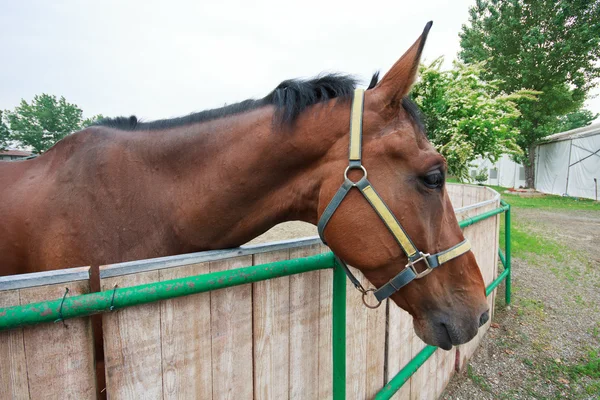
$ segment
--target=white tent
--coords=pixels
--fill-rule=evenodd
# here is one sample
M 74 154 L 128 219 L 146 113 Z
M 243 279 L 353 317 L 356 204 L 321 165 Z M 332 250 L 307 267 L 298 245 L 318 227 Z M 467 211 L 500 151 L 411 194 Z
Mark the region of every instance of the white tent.
M 537 148 L 536 155 L 536 189 L 542 192 L 563 195 L 588 198 L 598 200 L 598 186 L 600 179 L 600 122 L 588 126 L 548 136 Z
M 535 186 L 538 191 L 553 194 L 588 198 L 598 200 L 600 179 L 600 122 L 588 126 L 548 136 L 536 147 L 536 157 Z M 475 160 L 470 169 L 470 175 L 473 180 L 478 173 L 482 171 L 487 172 L 488 180 L 482 183 L 507 187 L 517 188 L 526 186 L 524 167 L 520 164 L 513 162 L 508 155 L 503 155 L 496 163 L 492 163 L 488 160 L 482 159 Z

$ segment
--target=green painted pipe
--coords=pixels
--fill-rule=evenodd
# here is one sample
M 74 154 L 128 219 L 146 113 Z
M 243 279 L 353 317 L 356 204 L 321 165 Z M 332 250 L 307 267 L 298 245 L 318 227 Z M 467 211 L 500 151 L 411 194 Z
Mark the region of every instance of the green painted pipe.
M 332 268 L 334 264 L 334 257 L 332 252 L 303 258 L 288 260 L 183 278 L 100 292 L 64 298 L 64 304 L 62 299 L 5 308 L 0 308 L 0 331 L 40 323 L 85 316 L 108 311 L 116 309 L 199 293 L 290 275 L 316 270 Z
M 374 398 L 374 400 L 379 400 L 390 399 L 406 382 L 426 361 L 439 347 L 428 345 L 422 350 L 389 382 L 378 392 Z
M 502 213 L 508 210 L 508 205 L 501 207 L 483 213 L 472 217 L 468 217 L 460 221 L 459 224 L 460 228 L 464 228 L 491 217 L 498 214 Z
M 511 300 L 512 281 L 511 276 L 511 250 L 512 252 L 511 243 L 511 208 L 509 204 L 502 200 L 501 203 L 506 209 L 505 220 L 505 259 L 504 264 L 505 268 L 508 272 L 506 277 L 505 292 L 505 300 L 506 304 L 510 304 Z
M 503 280 L 509 276 L 510 270 L 506 269 L 486 288 L 486 296 L 490 296 L 489 295 Z
M 333 294 L 332 317 L 332 340 L 333 362 L 333 383 L 332 388 L 334 400 L 344 400 L 346 397 L 346 278 L 346 274 L 342 267 L 336 263 L 333 274 Z
M 498 252 L 499 257 L 503 266 L 506 266 L 506 263 L 505 256 L 501 249 L 499 249 Z

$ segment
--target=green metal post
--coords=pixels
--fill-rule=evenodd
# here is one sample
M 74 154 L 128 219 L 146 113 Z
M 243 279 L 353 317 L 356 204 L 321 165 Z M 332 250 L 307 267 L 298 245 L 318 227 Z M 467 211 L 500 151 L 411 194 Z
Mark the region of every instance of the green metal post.
M 333 400 L 344 400 L 346 396 L 346 278 L 343 268 L 334 261 L 333 280 L 333 295 L 332 318 L 332 332 L 333 362 Z
M 334 261 L 333 252 L 308 257 L 265 264 L 159 282 L 70 297 L 66 296 L 63 303 L 62 299 L 5 308 L 0 308 L 0 331 L 28 325 L 65 319 L 86 316 L 111 310 L 204 292 L 284 276 L 322 269 L 331 268 Z M 345 305 L 345 290 L 343 299 Z M 341 322 L 345 324 L 345 319 Z
M 505 203 L 502 205 L 506 206 L 505 221 L 505 268 L 508 272 L 506 277 L 505 290 L 505 300 L 506 304 L 510 304 L 511 300 L 511 208 L 509 204 Z

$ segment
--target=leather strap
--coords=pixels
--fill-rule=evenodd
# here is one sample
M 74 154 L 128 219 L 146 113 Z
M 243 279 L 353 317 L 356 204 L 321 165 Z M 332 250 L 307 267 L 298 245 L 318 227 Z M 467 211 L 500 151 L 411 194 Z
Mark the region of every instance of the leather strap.
M 411 268 L 410 262 L 404 269 L 387 283 L 382 286 L 378 289 L 374 291 L 374 295 L 380 302 L 387 298 L 400 289 L 405 286 L 413 280 L 419 278 L 414 268 Z M 470 242 L 466 239 L 460 243 L 447 250 L 431 255 L 422 255 L 424 256 L 422 261 L 428 266 L 428 270 L 434 269 L 444 263 L 465 253 L 471 249 Z
M 371 308 L 376 307 L 366 304 L 365 297 L 371 290 L 380 303 L 415 279 L 421 278 L 440 265 L 453 259 L 467 252 L 472 248 L 467 239 L 447 250 L 431 255 L 419 251 L 389 208 L 367 179 L 367 172 L 362 163 L 362 121 L 364 102 L 364 89 L 355 89 L 351 113 L 349 156 L 349 165 L 344 174 L 345 180 L 325 209 L 318 222 L 318 231 L 322 241 L 326 244 L 324 233 L 326 227 L 335 212 L 351 189 L 355 187 L 359 190 L 381 219 L 407 257 L 408 263 L 401 272 L 377 290 L 370 289 L 366 290 L 352 273 L 346 263 L 336 255 L 336 261 L 343 269 L 355 287 L 363 293 L 363 302 Z M 357 182 L 351 181 L 347 175 L 350 169 L 362 169 L 363 177 Z M 414 267 L 419 263 L 425 263 L 426 269 L 420 272 Z

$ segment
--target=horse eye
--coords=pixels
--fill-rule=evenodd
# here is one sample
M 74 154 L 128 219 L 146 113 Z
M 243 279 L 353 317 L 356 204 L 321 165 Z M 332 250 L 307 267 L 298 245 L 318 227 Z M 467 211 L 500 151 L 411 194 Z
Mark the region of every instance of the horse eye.
M 440 188 L 444 185 L 445 177 L 444 179 L 444 175 L 440 170 L 437 170 L 429 172 L 422 178 L 423 183 L 429 188 L 433 189 Z

